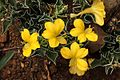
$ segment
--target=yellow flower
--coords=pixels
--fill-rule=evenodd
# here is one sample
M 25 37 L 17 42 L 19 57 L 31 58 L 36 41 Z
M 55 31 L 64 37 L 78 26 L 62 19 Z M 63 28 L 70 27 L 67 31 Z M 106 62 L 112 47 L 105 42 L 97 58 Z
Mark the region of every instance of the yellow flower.
M 78 43 L 75 42 L 71 44 L 70 49 L 66 47 L 63 47 L 60 51 L 63 58 L 67 59 L 71 59 L 69 65 L 70 69 L 69 70 L 71 74 L 76 74 L 76 73 L 80 76 L 84 74 L 86 70 L 87 72 L 88 68 L 88 65 L 86 61 L 86 60 L 83 59 L 84 57 L 88 55 L 88 49 L 84 48 L 80 48 Z
M 45 29 L 46 29 L 42 34 L 42 36 L 47 39 L 48 39 L 48 40 L 50 47 L 54 48 L 58 46 L 60 44 L 65 44 L 68 42 L 63 38 L 65 37 L 59 36 L 62 31 L 63 30 L 65 25 L 63 20 L 61 19 L 57 19 L 53 22 L 55 23 L 50 22 L 46 22 L 45 25 Z
M 37 50 L 35 49 L 40 48 L 40 45 L 37 39 L 39 35 L 37 32 L 34 32 L 34 33 L 30 35 L 30 33 L 28 29 L 23 29 L 25 30 L 21 31 L 21 36 L 22 38 L 26 43 L 23 48 L 22 51 L 23 49 L 23 55 L 27 57 L 29 57 L 31 54 L 32 50 Z
M 90 28 L 85 29 L 84 23 L 81 19 L 78 19 L 74 20 L 73 26 L 74 24 L 75 28 L 71 29 L 70 34 L 75 37 L 78 37 L 78 40 L 81 42 L 79 43 L 85 42 L 88 38 L 89 41 L 93 41 L 94 42 L 98 40 L 98 36 L 93 30 L 92 32 L 92 28 L 88 27 Z
M 72 14 L 70 15 L 71 19 L 73 17 L 75 17 L 83 14 L 90 13 L 94 15 L 96 20 L 96 23 L 100 25 L 100 26 L 104 25 L 104 20 L 106 12 L 105 14 L 105 8 L 103 2 L 104 1 L 98 0 L 93 0 L 93 3 L 91 7 L 90 8 L 86 8 L 86 9 L 77 14 Z

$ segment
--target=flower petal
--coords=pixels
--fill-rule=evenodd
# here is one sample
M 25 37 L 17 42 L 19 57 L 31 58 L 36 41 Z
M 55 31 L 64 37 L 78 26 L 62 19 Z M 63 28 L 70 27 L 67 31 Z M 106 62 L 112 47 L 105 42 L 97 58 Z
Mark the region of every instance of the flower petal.
M 56 35 L 48 30 L 45 30 L 42 34 L 43 37 L 47 39 L 49 39 L 55 37 Z
M 72 55 L 69 48 L 65 47 L 61 48 L 60 52 L 63 58 L 68 59 L 69 59 L 73 56 Z
M 62 31 L 64 28 L 65 24 L 63 20 L 59 18 L 57 19 L 56 19 L 54 23 L 55 25 L 55 30 L 57 35 L 59 35 Z
M 31 49 L 36 50 L 38 48 L 40 48 L 40 45 L 38 41 L 35 41 L 35 42 L 31 44 Z
M 76 74 L 77 70 L 76 66 L 72 66 L 69 68 L 69 72 L 72 74 Z
M 53 39 L 49 39 L 49 43 L 50 47 L 54 48 L 58 46 L 59 44 L 59 42 L 57 38 L 51 38 Z
M 94 42 L 98 40 L 98 35 L 96 33 L 92 32 L 88 34 L 86 34 L 86 36 L 89 41 L 93 41 Z
M 22 39 L 26 42 L 29 42 L 30 38 L 30 34 L 28 29 L 23 29 L 25 30 L 21 31 L 21 35 Z
M 54 23 L 50 22 L 45 22 L 45 25 L 44 23 L 46 30 L 47 30 L 51 32 L 55 32 L 55 27 Z
M 88 27 L 90 28 L 85 29 L 85 33 L 88 34 L 86 33 L 91 33 L 92 32 L 92 28 Z
M 79 49 L 76 55 L 76 58 L 83 58 L 88 55 L 88 49 L 84 48 L 80 48 L 82 49 Z
M 84 75 L 86 71 L 82 71 L 78 69 L 76 73 L 77 73 L 78 76 L 83 76 Z
M 82 32 L 83 31 L 84 31 L 85 26 L 84 25 L 84 21 L 83 23 L 82 19 L 75 19 L 73 24 L 75 24 L 73 25 L 77 28 L 80 28 Z
M 88 66 L 87 62 L 83 59 L 77 59 L 77 66 L 79 70 L 84 71 L 88 70 Z
M 74 66 L 78 63 L 77 62 L 75 58 L 71 58 L 70 62 L 69 63 L 69 67 Z
M 96 23 L 100 25 L 100 26 L 104 25 L 104 18 L 99 15 L 101 14 L 93 14 L 95 15 Z
M 32 43 L 38 40 L 38 38 L 39 34 L 36 32 L 34 32 L 30 37 L 30 41 L 28 42 Z
M 80 28 L 74 28 L 70 30 L 70 34 L 75 37 L 79 36 L 79 34 L 83 32 Z
M 70 47 L 72 55 L 75 56 L 77 52 L 80 48 L 78 43 L 74 42 L 73 42 Z
M 87 40 L 85 34 L 86 33 L 81 33 L 78 37 L 79 42 L 82 43 L 86 41 Z
M 29 57 L 30 56 L 32 51 L 30 45 L 31 44 L 26 43 L 28 44 L 25 44 L 22 50 L 23 50 L 23 54 L 25 57 Z
M 66 38 L 65 40 L 64 37 L 60 36 L 58 37 L 57 38 L 59 42 L 59 43 L 63 44 L 67 44 Z

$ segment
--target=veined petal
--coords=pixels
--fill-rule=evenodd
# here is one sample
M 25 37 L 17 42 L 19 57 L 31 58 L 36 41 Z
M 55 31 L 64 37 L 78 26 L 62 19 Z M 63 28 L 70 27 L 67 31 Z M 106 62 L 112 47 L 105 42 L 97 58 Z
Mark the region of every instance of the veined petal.
M 25 44 L 22 50 L 23 50 L 23 54 L 25 57 L 29 57 L 30 56 L 32 51 L 31 48 L 29 44 Z
M 47 39 L 50 39 L 56 37 L 56 34 L 53 33 L 48 30 L 45 30 L 42 34 L 43 37 Z
M 76 55 L 76 58 L 83 58 L 87 56 L 88 54 L 88 49 L 84 48 L 80 48 L 82 49 L 79 49 Z
M 63 58 L 68 59 L 69 59 L 73 56 L 72 55 L 69 48 L 65 47 L 61 48 L 60 52 Z
M 75 24 L 73 25 L 77 28 L 80 28 L 82 32 L 83 31 L 84 31 L 85 28 L 84 23 L 82 20 L 83 19 L 75 19 L 73 24 Z
M 72 55 L 75 56 L 77 52 L 80 48 L 78 43 L 74 42 L 73 42 L 70 47 Z
M 30 44 L 31 46 L 30 45 L 31 49 L 36 50 L 38 48 L 40 48 L 40 45 L 38 41 L 34 41 L 36 42 Z
M 75 37 L 79 36 L 79 34 L 83 32 L 80 28 L 73 28 L 72 30 L 71 28 L 70 34 Z
M 93 41 L 94 42 L 98 40 L 98 35 L 96 33 L 92 32 L 88 34 L 86 34 L 86 36 L 89 41 Z
M 54 25 L 55 23 L 55 28 L 56 34 L 58 34 L 59 35 L 62 31 L 64 28 L 65 24 L 63 20 L 59 18 L 55 20 Z
M 71 58 L 71 59 L 69 63 L 69 67 L 77 65 L 77 59 L 75 58 Z
M 63 44 L 67 44 L 66 38 L 65 40 L 64 37 L 60 36 L 58 37 L 57 38 L 59 42 L 59 43 Z
M 78 76 L 83 76 L 84 75 L 86 71 L 82 71 L 78 69 L 76 73 L 77 73 Z
M 88 70 L 88 63 L 83 59 L 77 59 L 77 66 L 79 70 L 84 71 Z
M 82 43 L 86 41 L 87 40 L 85 34 L 86 33 L 81 33 L 78 37 L 79 42 Z
M 100 25 L 100 26 L 104 25 L 104 18 L 97 14 L 93 14 L 95 15 L 96 23 Z
M 30 41 L 28 42 L 32 43 L 38 40 L 38 38 L 39 34 L 36 32 L 34 32 L 30 37 Z
M 51 38 L 50 40 L 49 38 L 49 43 L 50 47 L 54 48 L 58 46 L 59 44 L 59 42 L 57 38 Z
M 86 30 L 85 28 L 85 33 L 91 33 L 92 32 L 92 28 L 87 28 Z
M 69 72 L 72 74 L 76 74 L 77 70 L 77 67 L 76 66 L 72 66 L 69 68 Z
M 56 26 L 55 25 L 54 23 L 50 22 L 45 22 L 45 25 L 44 23 L 46 30 L 47 30 L 51 32 L 55 32 L 55 30 L 54 30 Z
M 21 31 L 21 35 L 22 39 L 26 42 L 29 42 L 30 38 L 30 34 L 28 29 L 23 29 L 25 30 Z

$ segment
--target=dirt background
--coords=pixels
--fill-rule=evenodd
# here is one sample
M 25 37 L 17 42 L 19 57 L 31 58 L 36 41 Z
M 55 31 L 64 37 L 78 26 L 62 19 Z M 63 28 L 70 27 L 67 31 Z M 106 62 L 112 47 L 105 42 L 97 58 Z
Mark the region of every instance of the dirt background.
M 120 80 L 120 70 L 119 68 L 115 69 L 111 75 L 106 75 L 104 71 L 104 68 L 96 68 L 92 70 L 87 71 L 85 75 L 81 77 L 79 77 L 76 75 L 72 75 L 69 73 L 68 60 L 63 59 L 61 56 L 57 58 L 57 64 L 55 65 L 47 60 L 46 58 L 38 57 L 33 57 L 25 58 L 22 56 L 21 49 L 14 49 L 15 54 L 14 56 L 6 65 L 1 71 L 0 69 L 0 80 Z M 0 49 L 3 49 L 14 48 L 21 45 L 21 41 L 20 34 L 18 28 L 18 24 L 16 23 L 17 24 L 13 23 L 15 24 L 11 26 L 9 30 L 6 34 L 0 35 Z M 107 14 L 105 21 L 105 25 L 102 27 L 110 26 L 112 22 L 116 20 L 116 21 L 120 21 L 120 0 L 104 0 L 106 8 L 106 16 Z M 1 51 L 0 54 L 0 56 L 4 56 L 2 55 L 6 54 L 6 51 Z M 0 33 L 1 31 L 2 23 L 1 21 L 0 24 Z M 120 25 L 116 25 L 119 26 L 120 28 Z

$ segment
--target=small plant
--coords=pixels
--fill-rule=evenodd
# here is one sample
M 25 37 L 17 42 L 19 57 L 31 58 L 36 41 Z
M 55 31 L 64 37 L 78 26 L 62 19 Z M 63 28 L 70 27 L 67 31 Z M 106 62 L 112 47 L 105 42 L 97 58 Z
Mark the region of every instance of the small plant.
M 117 66 L 115 65 L 119 66 L 119 53 L 120 51 L 119 46 L 120 42 L 119 38 L 119 34 L 115 33 L 118 31 L 113 31 L 113 33 L 108 33 L 108 32 L 104 30 L 107 34 L 107 35 L 104 39 L 104 43 L 103 47 L 101 47 L 99 51 L 100 55 L 100 59 L 97 59 L 91 56 L 89 59 L 89 57 L 90 53 L 88 48 L 87 50 L 87 43 L 88 45 L 90 41 L 91 42 L 95 43 L 99 38 L 100 33 L 99 35 L 95 30 L 93 25 L 92 27 L 91 24 L 98 24 L 99 26 L 103 26 L 104 24 L 105 12 L 105 8 L 104 4 L 102 0 L 87 0 L 73 0 L 72 4 L 73 6 L 71 9 L 72 13 L 68 13 L 69 11 L 69 7 L 70 5 L 64 3 L 63 0 L 56 0 L 56 3 L 51 4 L 47 3 L 43 0 L 26 0 L 22 1 L 14 0 L 9 0 L 1 2 L 0 11 L 1 18 L 5 17 L 4 16 L 8 17 L 4 19 L 3 26 L 3 34 L 7 31 L 11 24 L 18 20 L 19 24 L 19 28 L 21 32 L 21 37 L 23 40 L 24 47 L 22 49 L 23 56 L 27 57 L 34 56 L 38 56 L 47 57 L 55 64 L 56 64 L 56 60 L 59 55 L 63 55 L 61 56 L 66 59 L 70 59 L 69 65 L 70 69 L 69 70 L 71 74 L 76 74 L 80 76 L 84 75 L 87 70 L 100 66 L 105 67 L 106 73 L 108 73 L 111 67 L 113 69 L 112 70 Z M 93 53 L 91 54 L 96 54 L 97 53 Z M 2 14 L 5 13 L 6 15 Z

